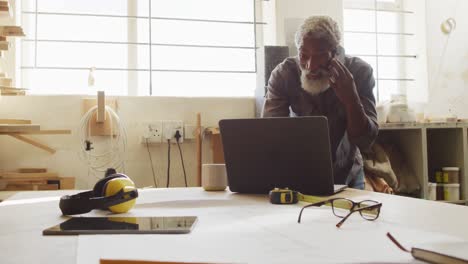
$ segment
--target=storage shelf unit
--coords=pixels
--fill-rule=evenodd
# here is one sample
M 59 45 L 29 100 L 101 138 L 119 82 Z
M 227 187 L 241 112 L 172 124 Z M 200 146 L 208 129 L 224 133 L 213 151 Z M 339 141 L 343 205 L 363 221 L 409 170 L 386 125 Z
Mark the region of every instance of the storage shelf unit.
M 380 128 L 378 140 L 390 142 L 400 149 L 408 165 L 420 183 L 421 189 L 419 197 L 427 199 L 428 195 L 428 182 L 434 182 L 434 177 L 436 169 L 443 167 L 460 167 L 460 200 L 468 200 L 468 140 L 468 123 L 397 123 L 395 124 L 380 124 Z

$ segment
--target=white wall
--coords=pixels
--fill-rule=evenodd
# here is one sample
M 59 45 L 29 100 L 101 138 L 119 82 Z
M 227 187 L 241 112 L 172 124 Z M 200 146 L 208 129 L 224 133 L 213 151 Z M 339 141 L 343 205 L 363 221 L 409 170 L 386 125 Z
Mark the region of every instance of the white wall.
M 182 120 L 187 124 L 196 124 L 196 112 L 201 112 L 203 127 L 217 126 L 217 122 L 223 118 L 232 118 L 253 117 L 255 113 L 255 98 L 174 98 L 152 97 L 118 97 L 118 113 L 125 122 L 128 135 L 128 148 L 125 156 L 126 164 L 126 173 L 133 178 L 138 187 L 153 185 L 152 173 L 146 146 L 140 143 L 140 137 L 144 131 L 142 123 L 154 120 Z M 46 152 L 7 136 L 0 135 L 0 169 L 11 170 L 21 167 L 45 167 L 54 172 L 58 172 L 62 176 L 72 176 L 77 178 L 77 187 L 83 189 L 91 188 L 97 180 L 89 175 L 84 163 L 78 158 L 78 138 L 74 135 L 37 135 L 32 137 L 58 150 L 52 155 Z M 8 97 L 0 97 L 0 117 L 30 119 L 35 123 L 40 124 L 42 129 L 77 129 L 81 117 L 83 96 L 42 96 Z M 160 184 L 166 185 L 167 153 L 167 145 L 151 146 L 152 156 L 156 171 L 157 179 Z M 196 169 L 196 150 L 194 142 L 185 141 L 182 146 L 189 185 L 195 185 Z M 179 154 L 174 145 L 171 152 L 171 186 L 183 186 L 184 183 Z M 205 137 L 203 149 L 203 160 L 205 164 L 211 162 L 211 153 L 209 143 L 209 137 Z
M 426 5 L 427 33 L 427 51 L 429 86 L 429 103 L 427 107 L 428 112 L 437 115 L 445 115 L 449 113 L 449 109 L 459 117 L 468 118 L 468 108 L 466 108 L 466 102 L 468 102 L 468 64 L 468 17 L 466 14 L 468 11 L 468 1 L 460 0 L 427 0 Z M 457 26 L 450 36 L 444 35 L 440 29 L 441 22 L 450 17 L 456 18 Z
M 403 76 L 415 78 L 415 82 L 401 82 L 402 88 L 404 86 L 408 101 L 415 103 L 428 103 L 428 77 L 427 66 L 426 23 L 426 1 L 410 0 L 404 2 L 403 10 L 413 11 L 415 14 L 408 19 L 408 15 L 403 15 L 404 21 L 402 29 L 402 32 L 408 33 L 416 33 L 412 36 L 407 38 L 411 44 L 402 49 L 402 54 L 409 55 L 416 55 L 418 58 L 410 60 L 406 59 L 402 66 L 408 70 L 408 74 Z

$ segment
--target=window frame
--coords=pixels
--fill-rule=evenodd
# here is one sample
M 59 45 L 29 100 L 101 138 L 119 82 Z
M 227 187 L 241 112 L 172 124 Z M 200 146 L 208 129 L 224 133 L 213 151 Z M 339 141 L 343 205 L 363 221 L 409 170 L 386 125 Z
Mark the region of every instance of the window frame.
M 374 92 L 377 102 L 383 101 L 380 95 L 383 89 L 380 85 L 380 81 L 396 81 L 396 89 L 400 91 L 407 89 L 405 82 L 416 82 L 415 78 L 400 77 L 398 78 L 389 78 L 381 77 L 381 71 L 379 68 L 379 58 L 386 57 L 393 57 L 399 59 L 397 72 L 401 74 L 407 72 L 407 64 L 403 59 L 417 59 L 418 56 L 414 54 L 405 54 L 385 55 L 380 53 L 378 37 L 385 34 L 400 36 L 401 38 L 412 37 L 416 35 L 416 32 L 404 32 L 405 18 L 404 14 L 409 14 L 414 15 L 413 11 L 404 10 L 404 0 L 383 1 L 376 0 L 372 1 L 366 0 L 344 0 L 343 5 L 343 10 L 365 10 L 374 13 L 374 18 L 375 32 L 362 32 L 360 33 L 374 35 L 376 39 L 376 47 L 375 54 L 364 56 L 371 57 L 375 57 L 376 66 L 374 69 L 374 74 L 376 85 Z M 396 32 L 381 32 L 378 28 L 378 12 L 386 12 L 401 13 L 395 27 L 399 30 Z M 400 40 L 395 42 L 396 50 L 406 50 L 406 48 L 408 41 L 404 40 Z M 359 33 L 355 31 L 349 31 L 343 30 L 343 36 L 347 33 Z M 351 55 L 361 56 L 357 54 L 353 54 Z M 346 19 L 344 19 L 344 23 L 346 23 Z
M 257 21 L 257 9 L 262 6 L 255 0 L 251 0 L 253 4 L 253 21 L 214 20 L 210 19 L 184 18 L 158 17 L 151 15 L 151 0 L 144 3 L 149 4 L 149 14 L 145 17 L 137 16 L 138 5 L 141 1 L 128 1 L 127 2 L 127 16 L 122 15 L 116 17 L 139 18 L 147 19 L 149 23 L 149 43 L 137 43 L 137 23 L 133 23 L 127 20 L 127 42 L 118 43 L 114 42 L 106 42 L 109 44 L 127 44 L 127 68 L 96 68 L 96 71 L 103 70 L 109 71 L 113 70 L 126 72 L 127 80 L 127 87 L 125 96 L 153 96 L 153 90 L 158 89 L 153 83 L 153 77 L 154 72 L 187 72 L 210 73 L 226 73 L 241 74 L 246 73 L 257 74 L 257 53 L 260 45 L 257 42 L 257 26 L 266 24 L 267 23 Z M 207 45 L 160 44 L 153 43 L 151 37 L 151 24 L 157 19 L 191 21 L 198 21 L 210 23 L 224 23 L 247 24 L 252 25 L 253 42 L 251 46 L 235 46 Z M 180 47 L 193 47 L 213 49 L 223 49 L 227 48 L 236 49 L 244 49 L 253 50 L 254 57 L 252 66 L 253 70 L 196 70 L 174 69 L 157 69 L 152 58 L 152 49 L 158 45 Z M 38 12 L 37 5 L 38 0 L 30 0 L 35 3 L 35 11 L 24 11 L 20 4 L 19 11 L 21 15 L 26 14 L 31 14 L 35 16 L 35 21 L 34 25 L 35 29 L 35 35 L 33 40 L 26 37 L 23 41 L 33 41 L 35 46 L 34 49 L 34 66 L 25 66 L 21 59 L 16 62 L 19 63 L 18 72 L 20 78 L 23 83 L 25 77 L 22 71 L 30 69 L 55 69 L 74 70 L 89 71 L 88 67 L 43 67 L 37 64 L 37 43 L 41 41 L 37 36 L 37 16 L 48 12 Z M 141 45 L 148 45 L 150 54 L 149 58 L 149 68 L 145 69 L 138 69 L 137 55 L 137 45 L 128 45 L 134 43 Z M 153 73 L 149 74 L 149 82 L 148 93 L 142 95 L 140 86 L 137 75 L 138 71 L 143 71 Z M 113 17 L 113 15 L 99 14 L 93 14 L 89 13 L 84 15 L 92 16 Z M 252 82 L 252 92 L 251 97 L 255 97 L 256 82 Z M 24 51 L 21 43 L 19 49 L 22 57 Z M 107 43 L 103 41 L 93 41 L 96 43 Z M 72 13 L 62 13 L 65 15 L 75 15 Z M 87 41 L 75 41 L 81 43 L 83 43 Z M 72 91 L 75 94 L 81 94 L 81 91 L 76 93 Z M 54 93 L 53 94 L 59 95 L 62 93 Z M 192 94 L 188 96 L 198 96 Z

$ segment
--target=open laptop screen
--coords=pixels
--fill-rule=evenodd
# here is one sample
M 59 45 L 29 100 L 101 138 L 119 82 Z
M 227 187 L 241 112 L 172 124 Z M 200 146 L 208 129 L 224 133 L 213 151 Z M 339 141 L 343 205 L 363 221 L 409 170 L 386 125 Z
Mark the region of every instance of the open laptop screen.
M 293 189 L 309 195 L 332 195 L 334 191 L 332 163 L 327 117 L 315 116 L 317 117 L 256 118 L 244 119 L 224 119 L 219 122 L 230 190 L 234 192 L 247 193 L 267 193 L 275 187 Z

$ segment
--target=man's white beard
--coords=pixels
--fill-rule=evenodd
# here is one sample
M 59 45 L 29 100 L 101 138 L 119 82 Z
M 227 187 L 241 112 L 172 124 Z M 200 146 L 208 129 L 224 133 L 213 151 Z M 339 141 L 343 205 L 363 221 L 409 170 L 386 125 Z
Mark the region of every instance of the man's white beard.
M 328 76 L 324 75 L 319 79 L 316 80 L 310 79 L 306 76 L 310 73 L 306 70 L 301 70 L 301 80 L 302 88 L 311 95 L 315 95 L 320 93 L 328 89 L 329 87 L 329 81 Z

